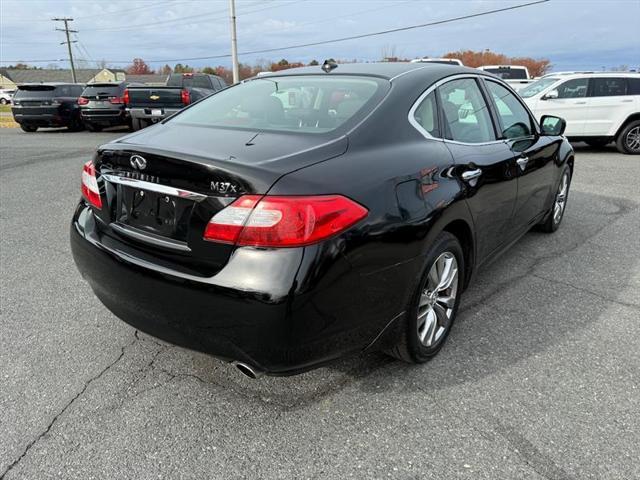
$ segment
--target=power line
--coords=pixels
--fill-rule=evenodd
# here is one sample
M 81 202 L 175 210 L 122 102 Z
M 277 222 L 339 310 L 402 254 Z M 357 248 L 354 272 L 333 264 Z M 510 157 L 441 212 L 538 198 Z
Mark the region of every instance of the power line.
M 274 52 L 335 43 L 364 38 L 384 35 L 397 32 L 430 27 L 493 14 L 522 8 L 548 2 L 550 0 L 538 0 L 535 1 L 487 11 L 430 22 L 374 32 L 326 40 L 266 49 L 239 52 L 239 55 L 249 55 Z M 185 61 L 206 60 L 227 58 L 232 55 L 229 53 L 210 56 L 170 59 L 144 60 L 148 63 L 183 62 Z M 109 63 L 129 63 L 131 60 L 108 60 Z M 56 60 L 30 60 L 25 62 L 35 63 Z
M 239 55 L 248 55 L 266 53 L 334 43 L 357 39 L 383 35 L 397 32 L 429 27 L 488 15 L 501 12 L 508 11 L 548 2 L 550 0 L 538 0 L 533 2 L 495 9 L 477 13 L 431 22 L 375 32 L 327 40 L 267 49 L 239 52 Z M 150 60 L 146 63 L 155 63 L 185 61 L 204 60 L 226 58 L 232 56 L 229 54 L 219 54 L 221 55 L 176 59 Z M 112 63 L 126 63 L 124 62 L 112 61 Z
M 92 32 L 117 32 L 152 28 L 161 25 L 180 23 L 186 20 L 198 20 L 206 19 L 209 21 L 227 19 L 227 9 L 221 9 L 208 12 L 202 12 L 198 14 L 158 21 L 158 22 L 140 24 L 117 27 L 109 27 L 92 29 Z M 304 0 L 295 0 L 284 4 L 277 5 L 273 5 L 243 12 L 238 12 L 243 15 L 244 15 L 269 9 L 282 7 L 297 3 Z M 212 18 L 209 18 L 209 16 L 225 12 L 225 15 Z M 263 3 L 261 2 L 257 2 L 250 5 L 245 5 L 245 7 L 251 7 Z
M 83 16 L 74 18 L 77 20 L 83 20 L 91 18 L 100 18 L 117 14 L 128 14 L 131 12 L 136 11 L 143 10 L 161 5 L 168 4 L 167 0 L 163 1 L 138 7 L 130 8 L 126 8 L 121 10 L 106 12 L 99 14 Z M 169 5 L 173 6 L 177 4 L 185 3 L 185 1 L 181 1 L 174 3 L 169 3 Z

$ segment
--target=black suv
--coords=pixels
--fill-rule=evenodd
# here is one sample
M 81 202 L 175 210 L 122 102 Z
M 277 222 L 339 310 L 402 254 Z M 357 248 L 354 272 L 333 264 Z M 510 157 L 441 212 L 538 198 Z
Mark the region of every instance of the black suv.
M 72 131 L 78 131 L 83 129 L 83 125 L 80 119 L 79 108 L 77 100 L 85 86 L 81 84 L 65 83 L 49 83 L 45 84 L 31 84 L 19 85 L 12 102 L 12 112 L 15 120 L 25 132 L 34 132 L 40 127 L 67 127 Z
M 125 89 L 129 84 L 125 82 L 120 83 L 96 83 L 88 84 L 78 99 L 78 103 L 80 110 L 81 119 L 88 130 L 93 131 L 99 131 L 106 127 L 124 125 L 131 125 L 130 117 L 125 107 L 124 96 Z

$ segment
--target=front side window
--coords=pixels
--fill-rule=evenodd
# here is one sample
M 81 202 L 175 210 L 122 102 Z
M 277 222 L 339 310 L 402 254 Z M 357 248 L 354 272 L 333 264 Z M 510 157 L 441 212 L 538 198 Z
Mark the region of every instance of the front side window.
M 497 112 L 502 124 L 502 134 L 504 138 L 509 139 L 520 138 L 529 136 L 533 133 L 531 119 L 526 109 L 508 89 L 498 83 L 491 81 L 487 81 L 486 84 L 497 108 Z
M 489 111 L 476 80 L 472 78 L 465 78 L 448 82 L 438 88 L 442 104 L 441 108 L 447 129 L 446 138 L 465 143 L 483 143 L 496 140 Z
M 426 96 L 415 110 L 413 115 L 415 120 L 427 133 L 433 137 L 441 137 L 438 124 L 437 106 L 435 92 L 434 90 Z
M 592 84 L 592 89 L 589 96 L 592 97 L 619 96 L 627 95 L 627 86 L 625 78 L 594 78 L 591 80 Z
M 558 87 L 558 98 L 579 98 L 586 97 L 588 85 L 588 79 L 583 78 L 581 79 L 575 79 L 565 82 Z
M 324 133 L 329 132 L 355 117 L 361 116 L 372 108 L 388 89 L 388 82 L 378 79 L 341 75 L 326 76 L 300 76 L 260 78 L 226 89 L 187 109 L 170 120 L 177 123 L 226 128 L 296 132 L 305 133 Z

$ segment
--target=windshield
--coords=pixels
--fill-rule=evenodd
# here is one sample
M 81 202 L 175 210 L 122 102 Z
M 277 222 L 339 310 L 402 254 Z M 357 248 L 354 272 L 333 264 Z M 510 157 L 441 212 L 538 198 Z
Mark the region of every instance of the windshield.
M 484 68 L 484 70 L 506 80 L 515 80 L 528 79 L 527 74 L 525 69 L 519 68 Z
M 534 82 L 530 84 L 517 92 L 523 98 L 529 98 L 543 91 L 548 87 L 558 81 L 558 78 L 544 78 Z
M 265 130 L 310 133 L 325 133 L 333 130 L 354 117 L 370 110 L 375 102 L 376 93 L 380 96 L 387 90 L 381 87 L 388 83 L 382 80 L 366 78 L 335 75 L 336 76 L 298 76 L 255 79 L 220 92 L 178 114 L 171 120 L 177 123 L 241 129 Z

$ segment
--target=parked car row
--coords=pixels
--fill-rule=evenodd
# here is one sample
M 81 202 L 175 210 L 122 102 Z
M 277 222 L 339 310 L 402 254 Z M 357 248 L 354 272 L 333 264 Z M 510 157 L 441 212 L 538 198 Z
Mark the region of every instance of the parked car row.
M 213 75 L 195 73 L 169 74 L 165 86 L 150 86 L 125 82 L 80 84 L 68 83 L 28 84 L 20 85 L 12 99 L 12 112 L 15 120 L 25 132 L 34 132 L 41 127 L 67 127 L 74 132 L 86 128 L 91 131 L 99 131 L 106 127 L 119 126 L 127 126 L 133 130 L 138 130 L 169 116 L 193 102 L 201 99 L 227 86 L 223 79 Z

